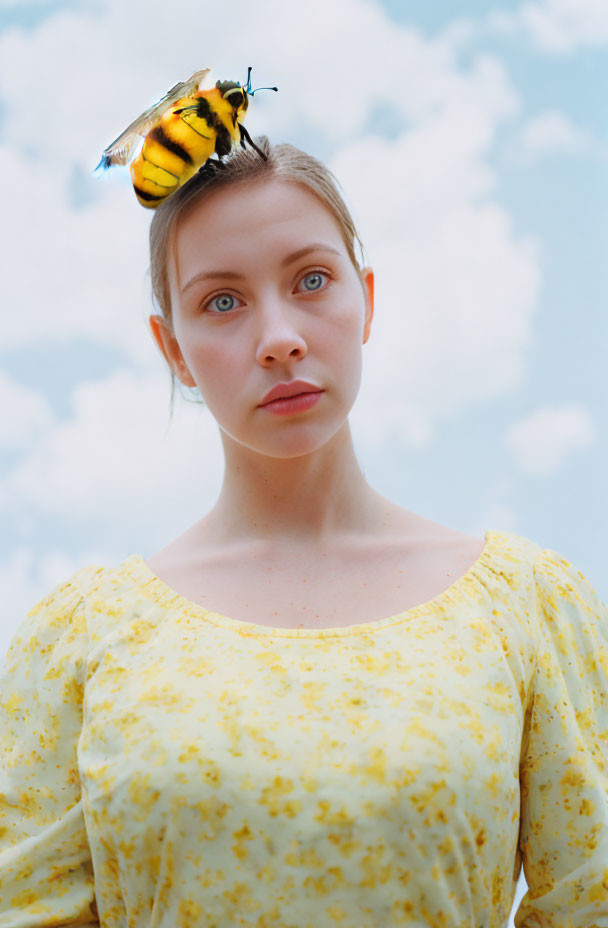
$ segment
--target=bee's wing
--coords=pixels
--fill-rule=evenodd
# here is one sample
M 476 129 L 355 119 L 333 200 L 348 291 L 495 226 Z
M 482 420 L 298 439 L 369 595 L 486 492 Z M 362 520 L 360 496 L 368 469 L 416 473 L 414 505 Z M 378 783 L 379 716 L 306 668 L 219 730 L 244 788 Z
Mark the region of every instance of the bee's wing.
M 105 149 L 95 170 L 100 167 L 108 168 L 116 164 L 124 165 L 129 161 L 134 147 L 141 137 L 145 137 L 147 133 L 169 107 L 179 99 L 194 94 L 204 78 L 209 73 L 210 67 L 196 72 L 186 81 L 177 83 L 155 104 L 146 110 L 124 130 L 118 138 Z

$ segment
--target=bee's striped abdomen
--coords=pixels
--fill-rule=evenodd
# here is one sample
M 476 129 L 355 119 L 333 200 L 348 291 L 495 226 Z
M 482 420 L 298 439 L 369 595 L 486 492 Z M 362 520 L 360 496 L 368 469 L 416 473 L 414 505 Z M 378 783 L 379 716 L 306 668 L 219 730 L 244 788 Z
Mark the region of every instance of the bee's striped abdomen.
M 162 116 L 160 120 L 147 134 L 140 155 L 131 163 L 131 173 L 134 190 L 141 204 L 153 208 L 189 179 L 214 153 L 220 158 L 228 156 L 235 142 L 240 141 L 240 132 L 233 107 L 222 96 L 217 88 L 177 100 Z
M 147 136 L 147 140 L 156 142 L 175 155 L 179 158 L 186 164 L 192 164 L 193 160 L 190 154 L 185 147 L 178 142 L 168 136 L 164 129 L 161 125 L 156 125 Z
M 136 195 L 142 204 L 143 205 L 158 205 L 159 202 L 165 198 L 167 194 L 157 195 L 148 193 L 137 186 L 135 182 L 133 182 L 133 188 Z

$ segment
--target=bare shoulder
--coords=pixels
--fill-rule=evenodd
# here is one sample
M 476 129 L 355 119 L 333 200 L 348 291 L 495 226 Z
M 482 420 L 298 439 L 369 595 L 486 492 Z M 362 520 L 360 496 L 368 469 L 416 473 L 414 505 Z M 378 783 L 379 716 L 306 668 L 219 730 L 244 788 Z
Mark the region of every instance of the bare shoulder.
M 437 551 L 446 553 L 450 551 L 461 552 L 465 556 L 476 551 L 480 553 L 485 545 L 485 538 L 479 538 L 456 530 L 398 506 L 394 505 L 390 510 L 389 521 L 403 538 L 408 540 L 410 544 L 421 552 Z
M 435 564 L 438 570 L 442 565 L 447 568 L 450 575 L 457 576 L 462 575 L 478 560 L 485 548 L 486 542 L 485 537 L 478 537 L 466 534 L 443 525 L 421 517 L 418 538 L 418 550 L 420 558 L 426 560 L 430 565 Z
M 145 557 L 145 561 L 151 570 L 156 573 L 171 569 L 177 566 L 183 567 L 192 555 L 194 547 L 194 525 L 153 555 Z
M 460 550 L 464 553 L 468 553 L 476 551 L 480 553 L 485 545 L 485 537 L 479 537 L 473 536 L 460 532 L 439 524 L 440 523 L 430 523 L 434 530 L 431 533 L 431 537 L 434 537 L 438 546 Z
M 241 543 L 226 548 L 219 544 L 213 532 L 207 530 L 202 521 L 193 525 L 159 551 L 145 558 L 146 563 L 156 574 L 158 569 L 164 571 L 185 571 L 203 565 L 207 567 L 224 567 L 230 562 L 243 563 L 255 550 L 255 545 L 245 540 Z

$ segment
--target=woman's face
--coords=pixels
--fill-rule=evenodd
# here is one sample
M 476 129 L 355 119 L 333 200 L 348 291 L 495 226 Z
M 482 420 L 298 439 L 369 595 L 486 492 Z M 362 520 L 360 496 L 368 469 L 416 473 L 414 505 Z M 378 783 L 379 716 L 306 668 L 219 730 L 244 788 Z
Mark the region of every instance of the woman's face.
M 258 452 L 272 456 L 290 457 L 312 452 L 328 442 L 344 424 L 360 387 L 363 344 L 368 340 L 373 312 L 373 273 L 367 268 L 360 275 L 350 260 L 335 219 L 314 195 L 291 183 L 274 179 L 260 183 L 243 182 L 215 192 L 180 222 L 174 235 L 174 261 L 170 262 L 170 287 L 175 338 L 171 337 L 160 316 L 150 317 L 154 335 L 175 373 L 185 385 L 196 387 L 225 435 Z M 302 379 L 324 390 L 314 406 L 288 415 L 277 415 L 260 406 L 267 392 L 280 382 Z

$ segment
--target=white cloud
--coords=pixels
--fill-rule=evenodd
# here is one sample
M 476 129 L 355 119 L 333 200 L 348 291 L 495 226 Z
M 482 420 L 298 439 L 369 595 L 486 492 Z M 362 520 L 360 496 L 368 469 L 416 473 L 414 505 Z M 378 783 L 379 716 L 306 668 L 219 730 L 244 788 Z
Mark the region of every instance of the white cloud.
M 176 402 L 173 424 L 168 429 L 169 376 L 138 374 L 130 370 L 117 370 L 104 380 L 80 383 L 72 395 L 73 416 L 55 424 L 31 446 L 4 480 L 1 507 L 11 516 L 31 506 L 41 513 L 61 516 L 64 520 L 94 529 L 96 521 L 100 529 L 120 523 L 125 507 L 132 513 L 138 513 L 144 522 L 161 521 L 169 511 L 202 496 L 211 502 L 210 493 L 219 478 L 220 446 L 216 424 L 208 412 L 189 404 Z M 186 517 L 194 510 L 185 506 Z
M 548 110 L 533 118 L 523 125 L 516 147 L 524 159 L 531 160 L 550 154 L 576 154 L 589 150 L 590 140 L 587 133 L 579 128 L 561 112 L 554 110 Z
M 370 341 L 365 347 L 364 389 L 353 412 L 353 423 L 367 443 L 385 440 L 421 446 L 431 441 L 436 423 L 475 402 L 483 402 L 512 388 L 523 377 L 525 345 L 529 342 L 540 282 L 540 244 L 531 238 L 516 239 L 508 212 L 488 198 L 496 180 L 484 157 L 492 142 L 491 120 L 471 104 L 453 109 L 390 142 L 368 138 L 337 153 L 331 165 L 348 190 L 365 237 L 377 281 L 376 309 Z M 382 165 L 382 170 L 370 170 L 368 165 Z
M 144 308 L 148 309 L 147 256 L 147 217 L 128 188 L 103 185 L 103 196 L 79 210 L 69 206 L 65 191 L 70 176 L 67 166 L 52 168 L 43 161 L 19 155 L 15 148 L 5 146 L 0 149 L 0 171 L 10 179 L 3 195 L 3 221 L 0 227 L 0 246 L 5 259 L 3 266 L 3 301 L 7 308 L 2 321 L 2 347 L 5 352 L 36 340 L 48 344 L 85 339 L 114 350 L 123 350 L 135 359 L 145 360 L 151 354 L 149 342 L 143 343 L 141 329 Z
M 548 407 L 538 408 L 512 425 L 505 438 L 506 447 L 513 457 L 515 465 L 522 471 L 533 475 L 544 476 L 557 473 L 572 452 L 592 446 L 597 438 L 592 418 L 586 407 L 573 403 L 556 408 Z
M 487 30 L 501 34 L 515 35 L 520 32 L 526 33 L 542 51 L 555 54 L 570 53 L 585 46 L 600 46 L 608 43 L 608 4 L 603 0 L 535 0 L 521 5 L 515 10 L 509 11 L 504 9 L 492 11 L 486 19 Z
M 53 412 L 45 398 L 37 391 L 28 388 L 19 383 L 0 369 L 0 407 L 3 411 L 0 421 L 0 449 L 17 449 L 25 445 L 32 440 L 43 430 L 49 426 L 53 419 Z
M 608 42 L 608 6 L 604 0 L 544 0 L 544 2 L 527 3 L 522 7 L 521 14 L 523 22 L 540 46 L 547 51 L 562 52 L 571 51 L 578 46 L 591 45 L 602 45 Z
M 439 420 L 455 417 L 460 409 L 505 393 L 521 381 L 524 371 L 524 349 L 531 336 L 531 326 L 540 279 L 537 267 L 537 248 L 532 241 L 513 242 L 507 213 L 495 206 L 474 209 L 465 204 L 453 210 L 435 228 L 414 230 L 385 243 L 375 263 L 379 273 L 377 318 L 367 347 L 375 375 L 360 399 L 355 421 L 370 441 L 389 435 L 395 443 L 428 445 Z

